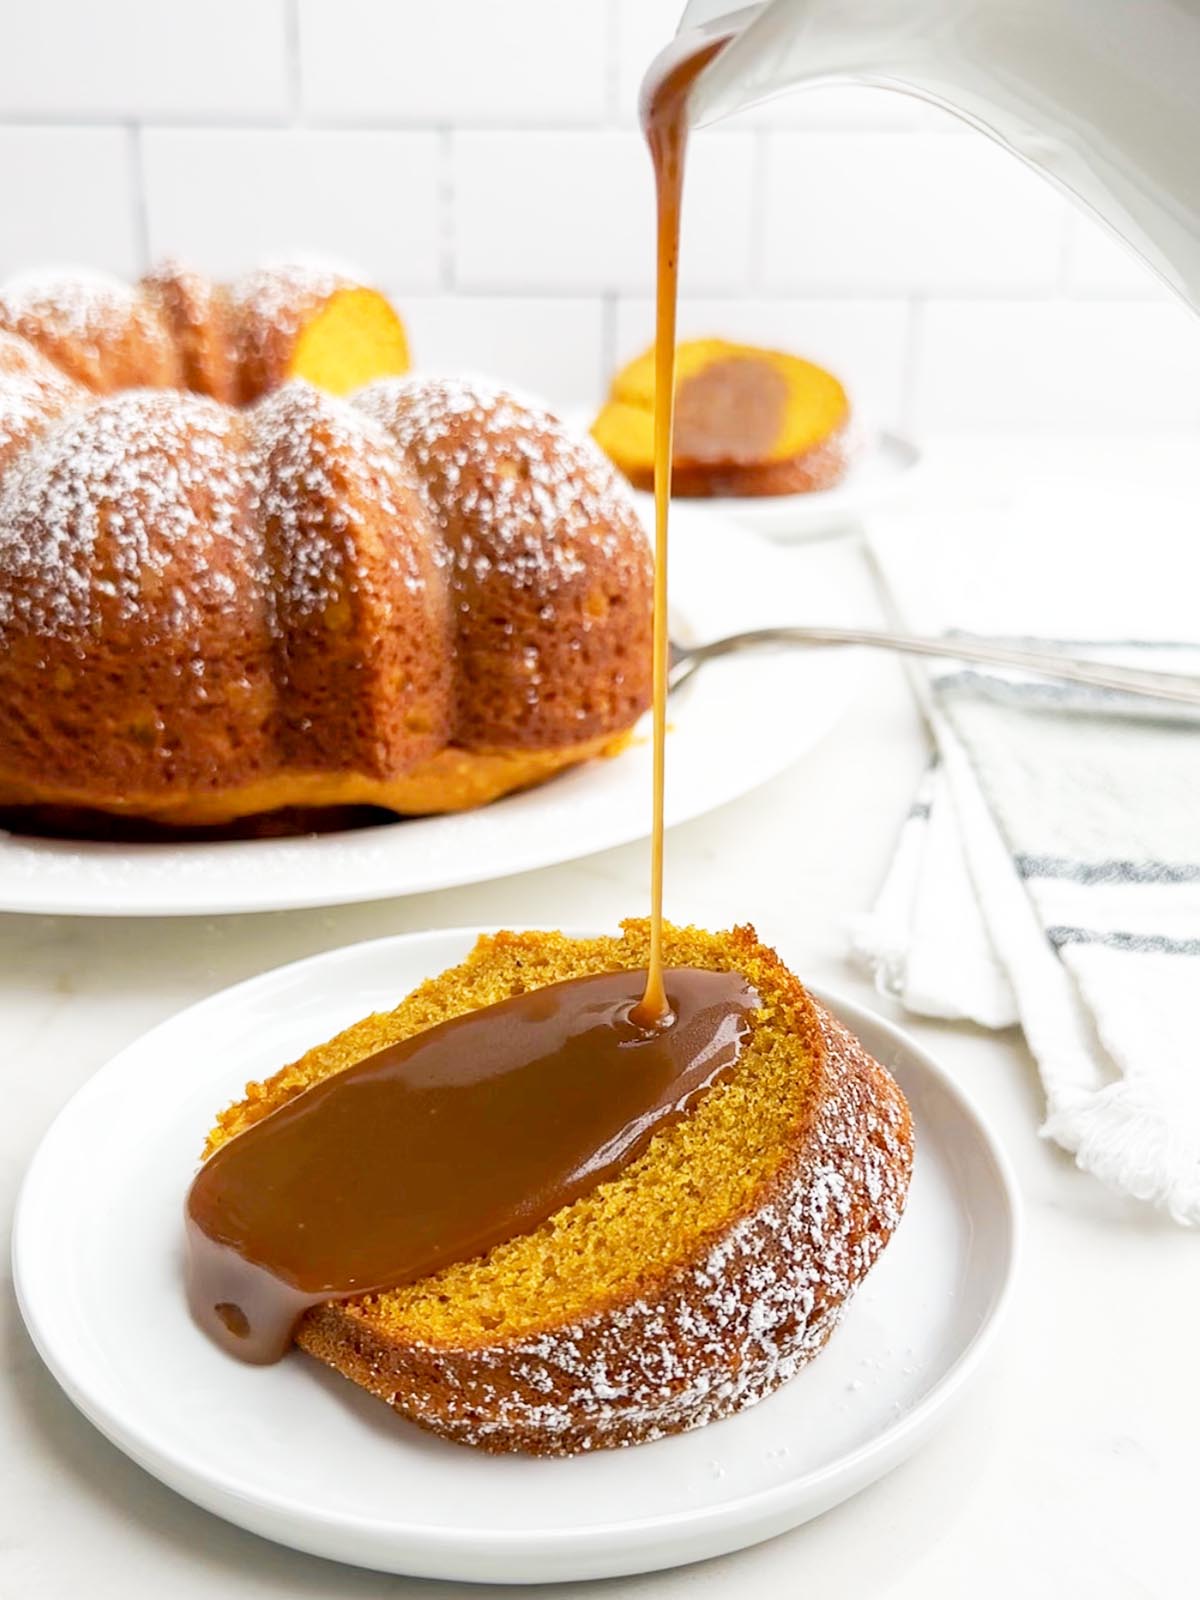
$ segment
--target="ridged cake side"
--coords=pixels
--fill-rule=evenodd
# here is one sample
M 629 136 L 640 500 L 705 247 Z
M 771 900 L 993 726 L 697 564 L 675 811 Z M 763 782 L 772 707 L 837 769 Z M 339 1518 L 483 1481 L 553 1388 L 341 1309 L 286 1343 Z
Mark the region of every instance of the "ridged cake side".
M 613 469 L 588 440 L 577 437 L 537 404 L 480 380 L 400 378 L 369 385 L 353 403 L 383 427 L 406 460 L 445 546 L 454 611 L 457 694 L 453 743 L 471 751 L 569 746 L 629 728 L 648 703 L 650 693 L 652 566 L 645 534 Z
M 277 384 L 298 341 L 324 317 L 314 350 L 341 382 L 354 364 L 338 358 L 335 308 L 355 349 L 369 342 L 370 292 L 325 269 L 269 269 L 225 288 L 169 264 L 133 288 L 100 276 L 43 276 L 4 285 L 0 302 L 0 804 L 86 817 L 97 810 L 166 824 L 204 826 L 286 809 L 376 805 L 407 813 L 475 806 L 604 750 L 630 727 L 649 699 L 650 563 L 644 535 L 608 464 L 543 413 L 492 387 L 424 381 L 373 383 L 354 409 L 306 384 Z M 267 395 L 242 411 L 227 402 Z

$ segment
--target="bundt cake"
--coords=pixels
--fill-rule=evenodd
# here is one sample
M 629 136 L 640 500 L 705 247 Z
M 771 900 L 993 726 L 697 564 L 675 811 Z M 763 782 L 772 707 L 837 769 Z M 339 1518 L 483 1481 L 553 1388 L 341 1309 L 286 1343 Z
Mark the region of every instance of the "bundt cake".
M 20 337 L 92 394 L 108 394 L 131 387 L 181 388 L 231 404 L 248 403 L 291 378 L 301 378 L 331 393 L 344 394 L 376 378 L 405 372 L 410 364 L 404 325 L 384 296 L 333 269 L 289 265 L 260 269 L 225 287 L 169 261 L 147 275 L 136 288 L 97 273 L 50 273 L 19 277 L 0 287 L 0 330 Z
M 712 339 L 698 339 L 678 345 L 672 479 L 674 497 L 741 497 L 782 495 L 831 488 L 846 472 L 849 403 L 842 385 L 826 370 L 793 355 Z M 655 367 L 653 347 L 620 371 L 612 382 L 610 398 L 594 422 L 591 434 L 636 489 L 654 489 L 653 423 Z
M 409 360 L 402 325 L 381 295 L 332 274 L 283 268 L 226 288 L 171 267 L 132 288 L 104 279 L 25 280 L 0 292 L 0 807 L 205 827 L 263 814 L 363 804 L 411 814 L 472 807 L 611 747 L 634 723 L 649 698 L 650 564 L 644 534 L 607 461 L 543 411 L 489 385 L 398 376 Z M 356 391 L 348 402 L 321 391 Z
M 912 1158 L 912 1120 L 896 1083 L 745 926 L 723 934 L 665 928 L 667 965 L 739 973 L 760 1002 L 739 1058 L 683 1119 L 660 1129 L 632 1162 L 533 1229 L 404 1287 L 307 1311 L 296 1332 L 297 1344 L 427 1429 L 484 1449 L 552 1455 L 633 1443 L 688 1429 L 743 1409 L 767 1395 L 823 1347 L 854 1290 L 890 1237 L 905 1203 Z M 449 1018 L 583 974 L 645 968 L 649 923 L 633 920 L 618 938 L 574 940 L 557 933 L 505 933 L 483 938 L 463 964 L 423 984 L 390 1013 L 369 1017 L 258 1085 L 219 1117 L 204 1156 L 324 1078 Z

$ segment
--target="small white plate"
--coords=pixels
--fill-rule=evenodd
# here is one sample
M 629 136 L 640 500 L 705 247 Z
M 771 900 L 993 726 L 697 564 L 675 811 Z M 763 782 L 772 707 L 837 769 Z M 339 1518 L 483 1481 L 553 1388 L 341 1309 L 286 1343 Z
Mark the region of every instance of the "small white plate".
M 248 1368 L 225 1356 L 193 1326 L 184 1303 L 180 1262 L 183 1197 L 213 1113 L 257 1078 L 364 1014 L 389 1007 L 416 983 L 464 957 L 476 930 L 452 930 L 375 941 L 305 960 L 229 989 L 168 1020 L 111 1060 L 68 1104 L 45 1137 L 25 1179 L 14 1225 L 13 1276 L 25 1321 L 45 1362 L 71 1399 L 109 1439 L 160 1480 L 212 1512 L 280 1543 L 352 1564 L 442 1579 L 536 1582 L 611 1576 L 694 1561 L 760 1541 L 819 1513 L 881 1476 L 922 1442 L 985 1352 L 1013 1274 L 1017 1226 L 1016 1197 L 1005 1161 L 962 1092 L 928 1055 L 882 1019 L 831 996 L 827 1002 L 898 1077 L 914 1112 L 918 1160 L 901 1227 L 823 1354 L 780 1391 L 750 1411 L 690 1434 L 631 1449 L 559 1461 L 487 1456 L 426 1435 L 297 1351 L 273 1368 Z
M 728 522 L 733 521 L 779 542 L 799 542 L 857 532 L 857 519 L 909 490 L 922 458 L 918 446 L 903 436 L 889 431 L 866 433 L 854 449 L 848 469 L 842 480 L 830 489 L 790 495 L 729 497 L 673 503 L 673 510 L 682 503 L 704 515 Z M 635 493 L 642 518 L 653 526 L 653 495 Z
M 573 859 L 647 836 L 650 821 L 651 763 L 647 721 L 639 741 L 615 759 L 589 762 L 538 788 L 469 813 L 407 820 L 318 836 L 214 843 L 118 844 L 37 839 L 0 832 L 0 911 L 116 916 L 202 915 L 287 909 L 379 899 L 480 882 Z M 729 658 L 705 667 L 672 701 L 666 804 L 668 827 L 710 811 L 769 780 L 811 748 L 842 714 L 851 696 L 858 668 L 846 652 L 797 652 Z M 805 566 L 722 519 L 697 516 L 687 507 L 675 516 L 671 568 L 672 632 L 681 642 L 698 642 L 759 625 L 834 620 L 859 602 L 845 572 L 827 562 Z

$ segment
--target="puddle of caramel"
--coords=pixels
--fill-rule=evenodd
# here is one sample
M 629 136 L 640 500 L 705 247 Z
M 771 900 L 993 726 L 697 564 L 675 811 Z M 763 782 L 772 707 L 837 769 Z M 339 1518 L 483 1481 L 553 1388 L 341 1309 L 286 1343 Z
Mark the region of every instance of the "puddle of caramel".
M 669 1023 L 670 1011 L 664 986 L 662 946 L 666 713 L 667 707 L 669 652 L 667 593 L 668 577 L 668 528 L 675 403 L 676 325 L 680 223 L 688 126 L 687 100 L 696 77 L 728 41 L 728 36 L 677 41 L 652 65 L 641 94 L 641 118 L 654 169 L 657 215 L 657 250 L 654 414 L 655 558 L 653 637 L 653 801 L 651 879 L 651 946 L 646 988 L 636 1010 L 636 1020 L 649 1028 Z
M 674 458 L 700 463 L 758 463 L 770 454 L 778 442 L 785 418 L 788 392 L 784 376 L 763 361 L 736 357 L 716 361 L 680 382 L 675 403 Z
M 658 1128 L 683 1116 L 740 1055 L 758 998 L 741 975 L 681 967 L 665 974 L 671 1026 L 647 1030 L 632 1019 L 646 976 L 637 970 L 590 975 L 532 991 L 433 1027 L 321 1081 L 215 1151 L 193 1182 L 187 1201 L 188 1293 L 194 1317 L 223 1348 L 251 1363 L 274 1362 L 287 1350 L 300 1317 L 314 1305 L 404 1285 L 533 1228 L 637 1157 Z

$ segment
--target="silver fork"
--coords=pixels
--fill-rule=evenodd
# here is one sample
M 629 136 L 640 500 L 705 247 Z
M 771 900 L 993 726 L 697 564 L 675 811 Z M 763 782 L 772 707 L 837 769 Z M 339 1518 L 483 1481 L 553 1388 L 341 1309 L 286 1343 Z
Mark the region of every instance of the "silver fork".
M 707 661 L 748 649 L 770 646 L 863 646 L 919 656 L 942 658 L 1014 668 L 1047 678 L 1084 684 L 1096 688 L 1200 707 L 1200 677 L 1084 661 L 1055 653 L 1027 650 L 985 640 L 938 638 L 877 629 L 802 626 L 765 628 L 739 633 L 693 647 L 670 644 L 669 689 L 677 690 Z

